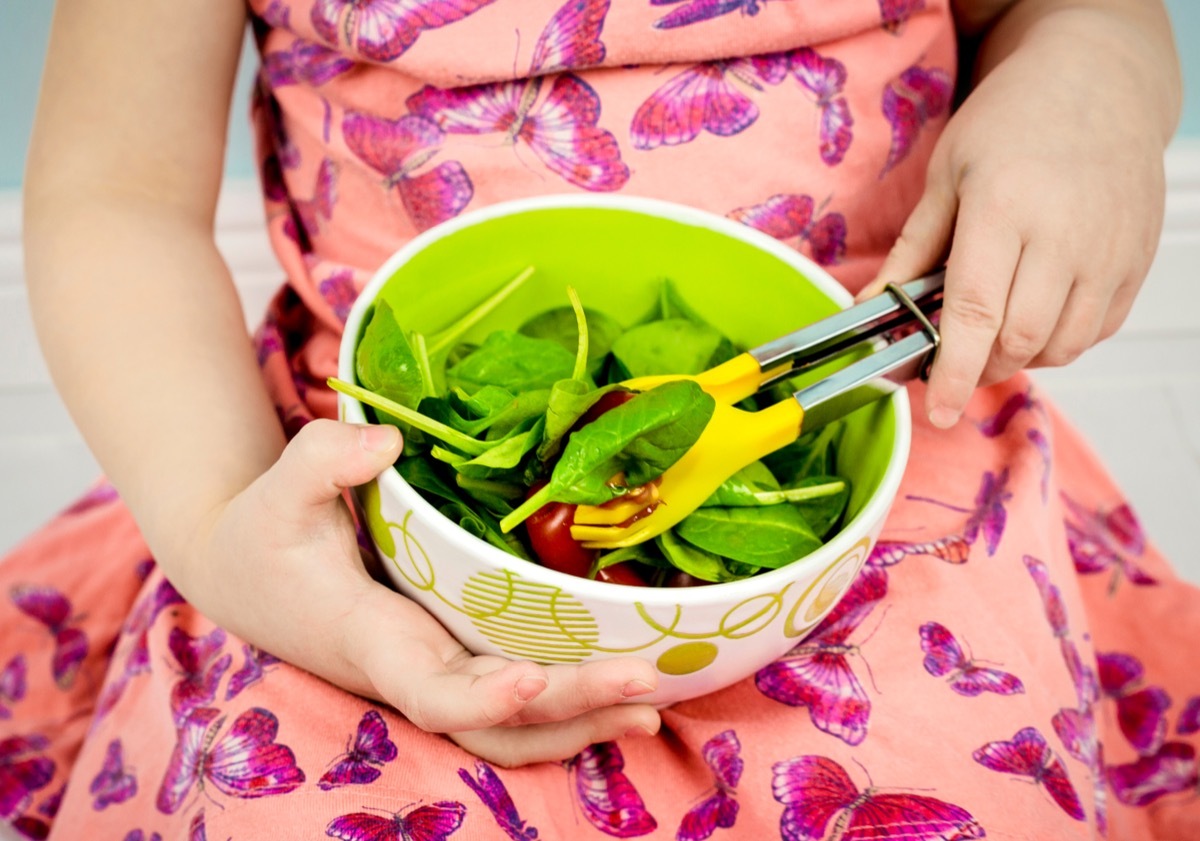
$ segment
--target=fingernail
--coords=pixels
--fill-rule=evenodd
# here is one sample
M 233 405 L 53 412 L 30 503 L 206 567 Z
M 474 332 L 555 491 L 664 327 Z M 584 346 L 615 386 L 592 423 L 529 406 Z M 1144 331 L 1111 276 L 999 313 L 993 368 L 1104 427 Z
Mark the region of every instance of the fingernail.
M 367 425 L 359 427 L 359 435 L 360 445 L 366 452 L 383 452 L 391 450 L 398 442 L 400 432 L 395 426 L 385 425 Z
M 627 730 L 624 734 L 624 738 L 642 738 L 656 735 L 643 725 L 637 725 Z
M 623 688 L 621 693 L 622 697 L 628 698 L 646 694 L 654 691 L 654 687 L 638 678 L 627 683 Z
M 522 702 L 526 702 L 532 699 L 542 692 L 549 683 L 545 678 L 533 677 L 525 677 L 518 681 L 514 688 L 515 697 Z
M 929 414 L 930 421 L 933 425 L 942 429 L 948 429 L 956 424 L 960 416 L 959 412 L 943 406 L 938 406 L 931 410 Z

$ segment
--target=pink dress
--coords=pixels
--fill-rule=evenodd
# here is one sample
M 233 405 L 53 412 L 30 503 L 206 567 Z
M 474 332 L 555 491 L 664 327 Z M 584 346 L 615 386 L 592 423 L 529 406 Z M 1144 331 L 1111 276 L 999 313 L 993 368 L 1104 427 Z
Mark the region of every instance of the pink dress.
M 868 566 L 832 615 L 788 655 L 737 686 L 667 709 L 659 737 L 595 745 L 567 763 L 498 770 L 386 709 L 341 691 L 237 640 L 190 607 L 157 570 L 125 507 L 104 483 L 31 537 L 0 565 L 0 817 L 28 838 L 158 838 L 527 839 L 647 838 L 846 839 L 1200 839 L 1198 779 L 1200 592 L 1175 577 L 1086 443 L 1024 375 L 977 394 L 958 428 L 940 433 L 916 416 L 912 459 L 894 511 Z M 615 191 L 688 203 L 759 227 L 814 257 L 853 291 L 870 279 L 918 197 L 930 149 L 951 108 L 956 40 L 945 0 L 384 0 L 252 0 L 253 24 L 264 59 L 255 97 L 266 214 L 286 281 L 256 336 L 265 377 L 289 431 L 334 409 L 323 380 L 334 371 L 338 336 L 355 293 L 388 255 L 422 228 L 499 200 L 554 192 Z

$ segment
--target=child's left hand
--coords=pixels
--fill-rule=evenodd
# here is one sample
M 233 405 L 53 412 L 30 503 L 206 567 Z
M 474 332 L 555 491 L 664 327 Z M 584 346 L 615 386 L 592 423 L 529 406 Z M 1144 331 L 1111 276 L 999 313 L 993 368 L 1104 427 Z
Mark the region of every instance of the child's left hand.
M 1001 33 L 993 52 L 1008 49 L 950 119 L 929 164 L 925 191 L 874 282 L 859 295 L 860 299 L 879 292 L 884 284 L 918 277 L 945 258 L 947 271 L 940 329 L 943 343 L 929 380 L 924 409 L 934 425 L 947 428 L 958 421 L 975 387 L 1002 381 L 1025 367 L 1064 365 L 1116 331 L 1126 317 L 1149 268 L 1158 242 L 1164 208 L 1163 150 L 1174 124 L 1168 92 L 1153 92 L 1147 67 L 1172 56 L 1148 56 L 1149 42 L 1132 43 L 1116 14 L 1104 15 L 1093 10 L 1067 11 Z

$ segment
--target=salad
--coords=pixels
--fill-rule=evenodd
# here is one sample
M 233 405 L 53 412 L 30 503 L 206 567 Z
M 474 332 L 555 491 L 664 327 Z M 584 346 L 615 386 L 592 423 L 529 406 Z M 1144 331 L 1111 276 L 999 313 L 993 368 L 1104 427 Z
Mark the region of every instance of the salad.
M 440 513 L 481 540 L 516 556 L 573 575 L 632 585 L 683 586 L 738 580 L 794 561 L 817 549 L 838 529 L 849 497 L 849 484 L 838 475 L 836 453 L 842 425 L 831 423 L 739 471 L 673 529 L 645 543 L 610 551 L 588 548 L 570 535 L 575 506 L 646 500 L 645 514 L 661 503 L 654 491 L 656 480 L 696 442 L 714 411 L 714 399 L 690 379 L 673 380 L 638 393 L 621 386 L 631 378 L 655 375 L 694 375 L 736 356 L 742 350 L 697 314 L 670 280 L 662 281 L 656 307 L 628 327 L 599 309 L 586 308 L 569 286 L 563 304 L 532 317 L 516 330 L 494 330 L 478 344 L 462 338 L 534 272 L 529 268 L 454 323 L 430 337 L 408 330 L 385 299 L 374 304 L 356 350 L 357 385 L 331 377 L 329 385 L 372 408 L 377 421 L 398 425 L 405 435 L 405 449 L 395 468 Z M 750 411 L 791 397 L 785 382 L 739 404 Z

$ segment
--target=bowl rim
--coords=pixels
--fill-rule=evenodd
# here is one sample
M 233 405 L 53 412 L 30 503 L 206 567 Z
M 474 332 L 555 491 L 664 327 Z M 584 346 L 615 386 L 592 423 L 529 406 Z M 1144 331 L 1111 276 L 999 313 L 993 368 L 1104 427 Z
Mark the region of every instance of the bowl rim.
M 403 501 L 456 549 L 475 556 L 492 571 L 509 568 L 515 561 L 530 568 L 520 574 L 541 583 L 556 586 L 582 599 L 627 602 L 632 592 L 639 594 L 636 601 L 647 606 L 673 606 L 683 604 L 717 604 L 774 591 L 803 576 L 803 567 L 824 566 L 850 552 L 863 538 L 862 526 L 882 521 L 891 507 L 907 465 L 912 433 L 908 394 L 900 387 L 888 397 L 895 413 L 893 454 L 875 492 L 855 517 L 827 542 L 808 555 L 776 569 L 766 570 L 749 578 L 697 587 L 677 588 L 615 584 L 570 575 L 512 555 L 476 537 L 446 518 L 391 467 L 378 476 L 382 489 Z M 499 218 L 534 211 L 561 209 L 601 209 L 640 213 L 712 230 L 759 248 L 789 264 L 840 307 L 850 306 L 853 297 L 825 270 L 803 254 L 755 228 L 708 211 L 673 202 L 642 197 L 581 194 L 552 194 L 495 203 L 460 215 L 421 232 L 396 251 L 379 267 L 358 295 L 348 315 L 339 344 L 338 377 L 348 382 L 357 381 L 353 360 L 361 325 L 371 302 L 402 265 L 434 243 L 467 228 Z M 362 402 L 338 391 L 337 398 L 345 423 L 368 423 Z

